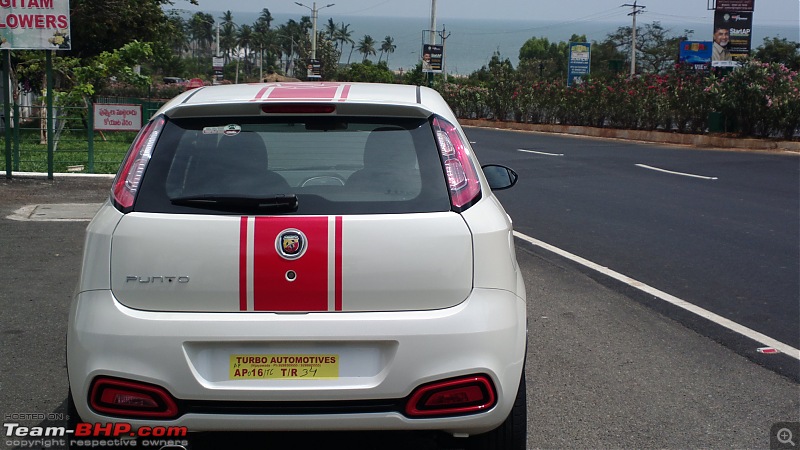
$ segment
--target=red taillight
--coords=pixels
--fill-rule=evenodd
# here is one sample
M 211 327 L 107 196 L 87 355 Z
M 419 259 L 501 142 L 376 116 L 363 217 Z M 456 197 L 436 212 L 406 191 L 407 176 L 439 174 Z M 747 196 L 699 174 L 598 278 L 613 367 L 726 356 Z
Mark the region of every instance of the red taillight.
M 113 198 L 117 205 L 125 212 L 132 207 L 145 170 L 152 154 L 153 149 L 165 122 L 164 116 L 160 116 L 149 123 L 140 131 L 133 143 L 115 179 L 113 186 Z
M 439 117 L 434 117 L 433 122 L 433 127 L 446 175 L 452 205 L 455 210 L 460 211 L 464 210 L 480 197 L 481 190 L 478 175 L 467 148 L 454 125 Z
M 149 418 L 175 418 L 178 414 L 178 408 L 176 402 L 165 389 L 151 384 L 105 377 L 101 377 L 94 380 L 90 393 L 90 408 L 102 414 L 120 417 Z
M 490 379 L 484 375 L 470 376 L 431 383 L 417 388 L 412 394 L 406 405 L 405 412 L 408 417 L 422 417 L 471 414 L 485 411 L 493 407 L 496 403 L 496 396 L 494 387 Z
M 336 111 L 336 106 L 331 104 L 310 104 L 297 103 L 293 104 L 266 104 L 262 105 L 262 110 L 264 113 L 275 114 L 321 114 L 332 113 Z

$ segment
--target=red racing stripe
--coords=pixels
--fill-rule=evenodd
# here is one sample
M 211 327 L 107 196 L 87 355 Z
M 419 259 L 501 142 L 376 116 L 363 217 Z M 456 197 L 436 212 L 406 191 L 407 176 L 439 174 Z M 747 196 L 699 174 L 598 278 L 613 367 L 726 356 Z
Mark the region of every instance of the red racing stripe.
M 254 99 L 250 100 L 252 101 L 256 101 L 261 100 L 262 97 L 269 87 L 262 87 L 257 93 Z
M 347 100 L 349 93 L 349 92 L 351 85 L 347 84 L 348 85 L 344 85 L 340 98 L 338 100 L 339 102 L 343 102 Z
M 254 233 L 253 286 L 254 310 L 259 311 L 328 311 L 328 256 L 329 252 L 328 231 L 328 217 L 292 217 L 255 217 Z M 303 256 L 293 260 L 286 259 L 280 255 L 276 247 L 276 242 L 284 231 L 294 229 L 301 231 L 307 239 L 307 248 Z
M 245 216 L 240 218 L 239 269 L 239 293 L 240 311 L 247 311 L 247 255 L 248 217 Z

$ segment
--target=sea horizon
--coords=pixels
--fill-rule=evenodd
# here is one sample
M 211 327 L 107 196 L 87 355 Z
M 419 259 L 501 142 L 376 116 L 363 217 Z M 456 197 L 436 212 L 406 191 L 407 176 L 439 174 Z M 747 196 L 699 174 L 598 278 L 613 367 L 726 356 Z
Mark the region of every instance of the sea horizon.
M 509 20 L 445 18 L 437 21 L 439 31 L 445 28 L 445 69 L 449 74 L 468 75 L 486 66 L 496 52 L 517 67 L 520 47 L 529 39 L 535 37 L 546 37 L 552 42 L 568 41 L 573 34 L 586 35 L 589 42 L 601 42 L 618 28 L 631 25 L 623 22 L 583 21 L 566 22 L 528 18 L 517 18 Z M 390 69 L 407 71 L 414 68 L 420 59 L 424 30 L 430 29 L 430 19 L 422 17 L 340 16 L 320 14 L 317 24 L 318 31 L 324 30 L 330 16 L 336 24 L 349 24 L 353 39 L 356 43 L 368 34 L 375 40 L 378 54 L 369 58 L 373 62 L 388 59 Z M 756 15 L 754 19 L 752 46 L 753 50 L 763 44 L 764 38 L 785 38 L 791 41 L 800 42 L 800 27 L 788 25 L 759 23 Z M 692 40 L 711 40 L 713 23 L 698 19 L 691 22 L 677 23 L 658 21 L 674 35 L 680 34 L 686 29 L 693 30 Z M 259 13 L 232 11 L 234 24 L 250 24 L 257 20 Z M 277 27 L 291 19 L 299 21 L 302 15 L 274 13 L 272 27 Z M 395 53 L 380 55 L 379 48 L 386 36 L 391 36 L 396 46 Z M 351 62 L 360 62 L 364 57 L 356 50 L 352 53 Z M 346 45 L 341 62 L 346 64 L 350 51 L 350 46 Z M 217 20 L 223 14 L 219 11 L 206 11 Z M 654 22 L 640 19 L 639 26 Z

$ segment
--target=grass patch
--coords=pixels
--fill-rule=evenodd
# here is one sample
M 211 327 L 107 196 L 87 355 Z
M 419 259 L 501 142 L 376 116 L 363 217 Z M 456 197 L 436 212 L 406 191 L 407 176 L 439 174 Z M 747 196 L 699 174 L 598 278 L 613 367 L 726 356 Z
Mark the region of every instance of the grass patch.
M 94 132 L 93 149 L 94 164 L 92 172 L 90 168 L 89 142 L 86 129 L 69 129 L 62 132 L 53 155 L 53 173 L 76 172 L 68 167 L 83 166 L 82 170 L 77 170 L 78 173 L 102 173 L 111 174 L 116 173 L 136 134 L 135 132 L 106 132 L 102 135 L 98 132 Z M 46 173 L 48 169 L 48 159 L 47 144 L 40 144 L 40 134 L 39 129 L 20 127 L 19 132 L 18 152 L 16 152 L 12 134 L 12 170 L 17 171 Z M 0 134 L 0 172 L 6 172 L 5 136 Z

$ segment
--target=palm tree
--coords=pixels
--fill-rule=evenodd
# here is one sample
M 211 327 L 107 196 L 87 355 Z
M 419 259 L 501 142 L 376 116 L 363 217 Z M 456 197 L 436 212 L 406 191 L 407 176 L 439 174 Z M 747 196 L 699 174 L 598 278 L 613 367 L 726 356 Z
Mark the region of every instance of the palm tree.
M 263 8 L 259 17 L 257 20 L 258 23 L 263 24 L 265 25 L 267 29 L 269 29 L 273 20 L 273 18 L 268 8 Z
M 381 54 L 379 58 L 379 62 L 380 62 L 383 54 L 386 53 L 387 57 L 387 64 L 388 66 L 389 54 L 394 52 L 397 46 L 393 44 L 393 38 L 390 36 L 386 36 L 380 47 Z
M 233 23 L 233 21 L 232 12 L 229 10 L 225 12 L 221 18 L 223 24 L 229 23 Z
M 350 55 L 352 55 L 352 51 L 354 47 L 354 42 L 352 38 L 352 32 L 349 30 L 350 24 L 345 24 L 343 21 L 337 29 L 335 36 L 336 41 L 340 44 L 339 47 L 339 63 L 341 62 L 341 58 L 343 55 L 344 48 L 346 44 L 351 44 L 351 51 Z M 348 63 L 349 65 L 349 58 Z
M 220 23 L 221 27 L 220 32 L 220 47 L 224 55 L 226 65 L 231 59 L 231 55 L 235 47 L 237 46 L 236 25 L 233 21 L 232 11 L 228 10 L 220 18 L 221 22 Z
M 224 22 L 220 30 L 220 46 L 224 54 L 226 64 L 230 62 L 233 51 L 237 45 L 237 39 L 236 35 L 235 24 L 231 22 Z
M 193 51 L 197 51 L 201 48 L 210 50 L 214 34 L 212 28 L 215 22 L 212 15 L 198 12 L 191 17 L 188 24 L 188 31 L 193 44 Z
M 273 33 L 270 29 L 271 23 L 273 19 L 268 9 L 264 7 L 261 14 L 252 27 L 254 36 L 252 45 L 253 49 L 258 48 L 260 53 L 259 62 L 265 58 L 267 62 L 268 70 L 275 60 L 275 53 L 273 43 Z M 266 56 L 263 54 L 266 50 Z
M 165 42 L 168 42 L 173 52 L 181 56 L 190 49 L 189 27 L 189 23 L 175 12 L 173 11 L 167 15 L 165 38 Z
M 324 31 L 326 38 L 331 41 L 335 41 L 335 37 L 338 29 L 332 18 L 329 18 Z M 338 42 L 336 45 L 338 49 Z
M 310 45 L 308 37 L 308 31 L 311 27 L 311 23 L 309 17 L 303 17 L 300 22 L 291 19 L 278 27 L 277 32 L 281 47 L 281 52 L 287 56 L 285 73 L 288 73 L 295 58 L 302 57 L 306 53 L 306 48 L 310 49 Z
M 250 50 L 254 44 L 255 38 L 252 27 L 248 25 L 243 25 L 239 28 L 239 32 L 237 34 L 237 44 L 238 48 L 244 49 L 244 59 L 246 63 L 246 69 L 248 74 L 252 73 L 251 67 L 252 65 L 247 63 L 250 61 Z
M 376 55 L 375 42 L 373 38 L 369 35 L 365 35 L 358 43 L 358 52 L 364 55 L 362 62 L 366 61 L 369 55 Z

